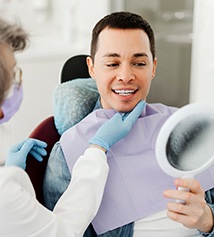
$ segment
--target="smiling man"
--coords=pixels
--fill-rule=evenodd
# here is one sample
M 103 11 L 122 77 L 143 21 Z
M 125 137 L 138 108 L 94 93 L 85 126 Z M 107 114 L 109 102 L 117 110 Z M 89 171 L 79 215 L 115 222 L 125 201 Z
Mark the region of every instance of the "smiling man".
M 155 154 L 155 143 L 161 127 L 167 119 L 176 109 L 162 104 L 151 104 L 147 104 L 130 133 L 119 142 L 111 147 L 107 155 L 110 170 L 101 205 L 98 212 L 84 236 L 121 237 L 132 237 L 151 236 L 166 237 L 203 236 L 214 236 L 213 227 L 213 204 L 214 189 L 209 190 L 205 193 L 199 182 L 194 179 L 180 179 L 174 180 L 162 172 L 156 161 Z M 59 143 L 55 144 L 47 168 L 44 186 L 46 204 L 51 210 L 66 188 L 68 182 L 72 177 L 72 170 L 76 159 L 87 146 L 88 138 L 92 137 L 100 126 L 117 112 L 127 112 L 132 110 L 140 100 L 145 100 L 149 92 L 151 83 L 155 75 L 157 60 L 155 56 L 155 43 L 153 31 L 148 22 L 140 16 L 129 12 L 117 12 L 106 16 L 99 21 L 93 29 L 91 45 L 91 55 L 86 59 L 90 75 L 96 82 L 100 97 L 95 106 L 94 111 L 78 124 L 69 129 L 63 134 Z M 189 188 L 190 192 L 177 191 L 175 187 Z M 176 200 L 184 200 L 186 204 L 169 201 L 168 198 Z
M 140 29 L 114 29 L 106 27 L 100 34 L 97 46 L 97 53 L 88 57 L 87 62 L 91 77 L 96 80 L 97 85 L 101 98 L 101 103 L 103 108 L 117 110 L 115 111 L 126 112 L 131 111 L 140 100 L 145 100 L 149 92 L 151 82 L 155 75 L 157 58 L 155 58 L 150 49 L 150 44 L 149 39 L 146 33 Z

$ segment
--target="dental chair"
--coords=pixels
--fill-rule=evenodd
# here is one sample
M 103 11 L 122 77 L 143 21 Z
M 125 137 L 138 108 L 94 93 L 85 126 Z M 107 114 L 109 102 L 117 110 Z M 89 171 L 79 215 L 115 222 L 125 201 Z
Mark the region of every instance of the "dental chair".
M 72 80 L 78 78 L 89 78 L 90 76 L 88 70 L 88 68 L 86 62 L 86 58 L 89 56 L 87 55 L 77 55 L 68 59 L 63 66 L 61 71 L 61 75 L 60 77 L 61 83 L 68 82 L 66 81 Z
M 38 139 L 46 142 L 48 145 L 46 149 L 48 154 L 43 158 L 43 162 L 39 162 L 34 159 L 30 154 L 27 160 L 26 168 L 26 172 L 27 172 L 30 178 L 34 188 L 36 195 L 37 200 L 44 206 L 43 191 L 43 181 L 46 168 L 49 156 L 52 149 L 55 143 L 60 140 L 60 135 L 57 130 L 55 126 L 54 119 L 53 115 L 43 120 L 40 124 L 37 125 L 37 126 L 32 132 L 29 137 Z M 86 61 L 86 57 L 89 55 L 77 55 L 68 59 L 63 66 L 61 70 L 60 77 L 60 82 L 63 83 L 70 81 L 68 80 L 73 80 L 77 78 L 88 78 L 90 77 L 87 66 Z

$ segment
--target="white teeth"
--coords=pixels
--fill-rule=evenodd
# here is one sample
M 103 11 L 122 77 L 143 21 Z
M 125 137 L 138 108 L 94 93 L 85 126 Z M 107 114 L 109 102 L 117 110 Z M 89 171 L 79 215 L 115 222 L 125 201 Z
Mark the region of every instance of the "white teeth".
M 135 90 L 115 90 L 114 89 L 115 93 L 125 96 L 129 95 L 135 92 L 133 91 Z

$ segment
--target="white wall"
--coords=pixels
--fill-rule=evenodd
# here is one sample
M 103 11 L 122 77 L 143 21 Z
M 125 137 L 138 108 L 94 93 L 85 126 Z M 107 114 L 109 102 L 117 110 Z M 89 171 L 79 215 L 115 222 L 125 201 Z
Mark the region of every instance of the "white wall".
M 211 104 L 214 104 L 214 43 L 214 29 L 213 25 L 214 17 L 213 13 L 214 11 L 214 0 L 195 0 L 194 5 L 195 3 L 194 10 L 194 27 L 193 32 L 194 34 L 192 50 L 192 66 L 191 81 L 190 102 L 199 102 Z
M 64 44 L 66 40 L 71 40 L 67 43 L 80 43 L 76 41 L 77 37 L 81 42 L 85 39 L 85 43 L 89 44 L 86 38 L 82 37 L 83 35 L 89 37 L 92 28 L 97 21 L 99 19 L 109 12 L 110 8 L 110 0 L 91 0 L 89 1 L 83 0 L 31 0 L 33 1 L 26 0 L 0 0 L 0 15 L 7 18 L 11 20 L 21 21 L 21 22 L 31 35 L 34 40 L 34 37 L 46 36 L 53 37 L 54 41 L 55 39 L 62 40 Z

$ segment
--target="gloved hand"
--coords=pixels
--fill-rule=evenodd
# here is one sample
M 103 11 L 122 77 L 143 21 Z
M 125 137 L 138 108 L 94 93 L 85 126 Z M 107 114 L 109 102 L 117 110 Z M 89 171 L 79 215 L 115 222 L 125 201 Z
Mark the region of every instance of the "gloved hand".
M 141 100 L 131 112 L 125 113 L 118 113 L 114 115 L 111 119 L 106 122 L 100 127 L 96 133 L 89 141 L 90 144 L 94 144 L 104 148 L 107 152 L 112 145 L 120 140 L 127 135 L 130 131 L 132 127 L 137 120 L 137 119 L 142 112 L 146 104 L 145 101 Z
M 36 139 L 30 138 L 29 138 L 22 141 L 17 144 L 12 146 L 9 151 L 6 159 L 5 166 L 17 166 L 24 169 L 26 168 L 26 162 L 27 156 L 29 153 L 37 160 L 41 162 L 43 160 L 42 156 L 45 156 L 47 153 L 45 149 L 43 148 L 47 147 L 47 144 L 44 142 Z

